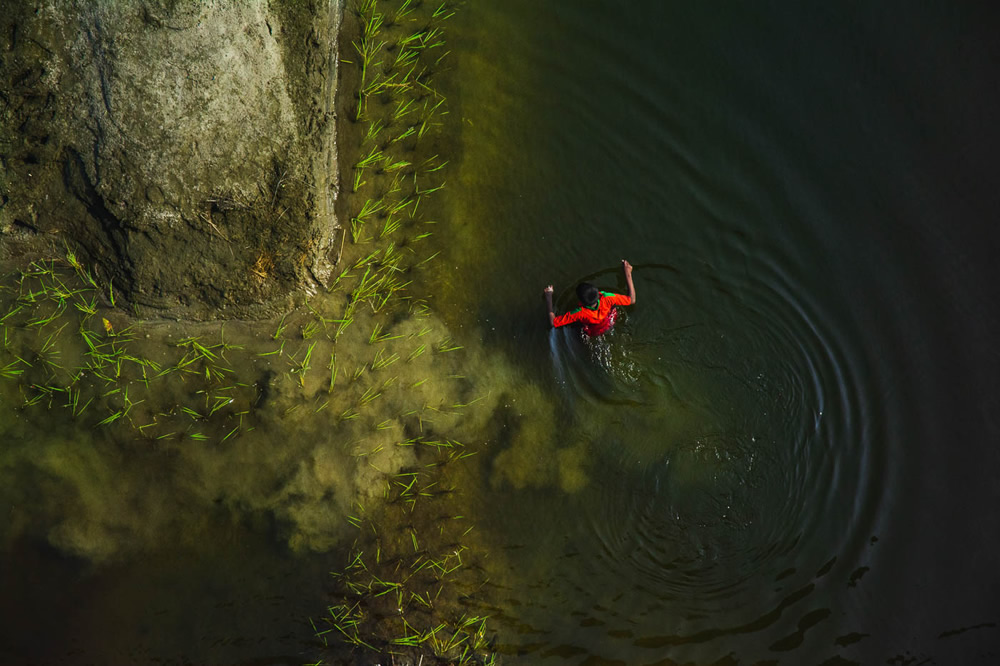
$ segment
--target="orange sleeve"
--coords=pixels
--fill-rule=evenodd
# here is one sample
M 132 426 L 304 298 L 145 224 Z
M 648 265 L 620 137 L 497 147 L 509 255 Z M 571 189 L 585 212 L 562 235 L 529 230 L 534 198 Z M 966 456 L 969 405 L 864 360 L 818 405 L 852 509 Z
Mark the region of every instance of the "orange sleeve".
M 581 310 L 575 310 L 555 317 L 553 324 L 554 327 L 558 327 L 574 323 L 583 320 L 584 314 Z
M 612 305 L 627 306 L 632 304 L 631 299 L 627 295 L 615 294 L 609 294 L 606 298 L 610 301 Z

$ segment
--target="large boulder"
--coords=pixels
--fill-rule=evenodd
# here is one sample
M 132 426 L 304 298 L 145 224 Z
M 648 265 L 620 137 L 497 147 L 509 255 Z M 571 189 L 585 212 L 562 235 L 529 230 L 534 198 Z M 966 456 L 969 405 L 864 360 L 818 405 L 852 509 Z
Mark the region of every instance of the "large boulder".
M 168 0 L 117 2 L 109 0 L 22 0 L 5 9 L 0 19 L 0 170 L 0 246 L 8 255 L 65 243 L 109 280 L 124 303 L 190 317 L 253 316 L 287 304 L 291 294 L 326 282 L 340 241 L 334 211 L 337 188 L 334 103 L 337 74 L 337 39 L 343 0 L 294 0 L 267 2 Z

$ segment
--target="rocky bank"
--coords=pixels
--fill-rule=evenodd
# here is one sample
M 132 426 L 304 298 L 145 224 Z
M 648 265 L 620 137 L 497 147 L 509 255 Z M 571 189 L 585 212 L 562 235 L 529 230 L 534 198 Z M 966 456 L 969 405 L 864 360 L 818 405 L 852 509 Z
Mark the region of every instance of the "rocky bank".
M 96 0 L 18 0 L 6 8 L 0 17 L 0 248 L 4 259 L 71 250 L 111 285 L 117 302 L 145 315 L 199 318 L 258 316 L 288 306 L 296 294 L 326 283 L 341 241 L 334 209 L 338 185 L 336 147 L 337 40 L 343 0 L 288 0 L 281 2 L 162 0 L 119 2 Z

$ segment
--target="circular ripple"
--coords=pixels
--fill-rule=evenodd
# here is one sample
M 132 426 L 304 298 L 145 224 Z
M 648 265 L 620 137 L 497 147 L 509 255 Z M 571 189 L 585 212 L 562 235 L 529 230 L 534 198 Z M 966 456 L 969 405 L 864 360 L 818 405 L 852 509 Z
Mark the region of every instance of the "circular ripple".
M 581 413 L 593 415 L 580 426 L 592 436 L 597 468 L 587 513 L 589 536 L 600 544 L 592 579 L 633 583 L 662 600 L 672 600 L 691 615 L 740 608 L 772 584 L 777 574 L 790 566 L 786 554 L 814 538 L 825 544 L 815 558 L 827 558 L 831 544 L 846 544 L 859 529 L 858 521 L 871 502 L 872 451 L 861 423 L 861 372 L 831 323 L 774 263 L 760 266 L 749 279 L 746 274 L 718 275 L 707 269 L 639 266 L 646 292 L 670 293 L 670 302 L 629 310 L 611 334 L 590 342 L 568 332 L 555 339 L 564 372 L 563 390 Z

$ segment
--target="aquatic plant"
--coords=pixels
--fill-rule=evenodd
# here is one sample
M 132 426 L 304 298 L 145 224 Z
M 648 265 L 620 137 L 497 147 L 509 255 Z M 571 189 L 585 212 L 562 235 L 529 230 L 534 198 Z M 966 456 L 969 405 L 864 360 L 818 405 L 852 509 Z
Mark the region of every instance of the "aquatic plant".
M 272 339 L 277 340 L 282 336 L 287 327 L 285 321 L 287 315 L 283 315 L 273 335 L 272 334 Z
M 374 200 L 367 199 L 358 213 L 351 218 L 351 226 L 352 240 L 357 243 L 361 235 L 362 229 L 369 219 L 381 211 L 385 208 L 385 203 L 383 199 Z
M 405 509 L 409 526 L 401 531 L 386 532 L 381 528 L 385 515 L 371 512 L 360 506 L 347 520 L 368 545 L 364 547 L 357 543 L 348 555 L 346 567 L 332 574 L 342 592 L 339 602 L 330 605 L 323 617 L 310 621 L 314 635 L 327 646 L 333 637 L 350 647 L 399 658 L 422 659 L 427 663 L 492 664 L 497 660 L 488 640 L 487 615 L 469 614 L 467 593 L 484 585 L 485 581 L 476 582 L 479 566 L 469 566 L 476 556 L 468 547 L 455 543 L 470 532 L 462 516 L 435 517 L 431 504 L 418 504 L 418 498 L 432 504 L 438 495 L 428 473 L 420 470 L 410 470 L 395 474 L 385 487 L 386 507 L 398 506 Z M 429 540 L 421 538 L 421 531 L 438 536 Z M 416 514 L 414 509 L 425 505 L 429 510 Z
M 85 428 L 99 428 L 100 435 L 147 448 L 222 452 L 255 427 L 257 410 L 269 409 L 273 418 L 306 419 L 325 411 L 322 422 L 336 421 L 332 435 L 364 471 L 377 470 L 376 483 L 386 482 L 384 501 L 343 518 L 358 530 L 351 560 L 337 578 L 339 592 L 323 619 L 313 624 L 316 637 L 379 653 L 421 655 L 426 663 L 492 663 L 485 617 L 469 598 L 484 581 L 470 537 L 471 524 L 440 503 L 453 491 L 444 470 L 473 456 L 476 450 L 434 430 L 463 406 L 460 395 L 437 403 L 456 362 L 435 356 L 461 348 L 415 320 L 429 315 L 429 307 L 409 287 L 422 269 L 439 256 L 426 242 L 447 165 L 436 130 L 447 117 L 446 100 L 433 81 L 447 52 L 441 24 L 453 14 L 448 3 L 360 0 L 352 5 L 357 26 L 353 48 L 358 57 L 357 106 L 340 117 L 357 121 L 344 140 L 344 177 L 354 185 L 343 204 L 350 224 L 341 238 L 340 265 L 325 294 L 235 340 L 219 324 L 179 324 L 159 329 L 115 308 L 123 299 L 111 283 L 93 275 L 71 251 L 65 259 L 33 263 L 2 285 L 5 307 L 0 312 L 4 333 L 0 377 L 16 384 L 29 410 L 62 409 Z M 259 194 L 274 204 L 283 175 Z M 275 269 L 262 258 L 252 273 L 262 278 Z M 146 339 L 169 330 L 173 343 L 156 345 Z M 329 352 L 328 377 L 314 362 Z M 399 407 L 411 392 L 415 403 Z M 434 395 L 435 407 L 419 402 Z M 431 370 L 435 362 L 450 370 Z
M 373 371 L 382 369 L 387 367 L 399 360 L 399 354 L 394 352 L 386 356 L 384 349 L 379 349 L 371 363 L 371 368 Z
M 355 6 L 358 34 L 354 50 L 360 54 L 356 118 L 368 117 L 367 125 L 355 131 L 358 156 L 351 168 L 357 202 L 347 201 L 354 258 L 347 261 L 327 290 L 343 292 L 346 300 L 331 342 L 329 393 L 334 389 L 343 360 L 334 353 L 349 324 L 363 320 L 368 345 L 377 347 L 369 361 L 357 364 L 338 394 L 353 396 L 353 404 L 339 411 L 339 422 L 357 422 L 372 404 L 394 391 L 420 389 L 432 377 L 379 377 L 402 365 L 426 363 L 428 349 L 441 354 L 462 349 L 449 339 L 420 340 L 432 330 L 427 325 L 405 334 L 393 330 L 381 313 L 405 302 L 410 317 L 428 316 L 427 303 L 407 295 L 413 271 L 431 263 L 440 253 L 419 256 L 413 244 L 432 236 L 417 215 L 427 210 L 426 201 L 442 191 L 445 182 L 438 177 L 448 163 L 437 151 L 419 147 L 447 117 L 446 98 L 433 86 L 433 76 L 447 52 L 442 24 L 454 14 L 451 4 L 402 1 L 395 4 L 364 0 Z M 360 507 L 345 518 L 359 533 L 344 569 L 334 573 L 341 591 L 323 617 L 311 622 L 316 639 L 382 655 L 386 662 L 407 654 L 413 663 L 493 664 L 495 659 L 487 643 L 486 616 L 468 613 L 468 593 L 479 585 L 480 570 L 466 566 L 469 549 L 461 541 L 468 538 L 472 526 L 451 515 L 442 523 L 433 507 L 454 489 L 442 481 L 445 468 L 477 453 L 451 437 L 428 436 L 434 414 L 457 413 L 474 401 L 452 400 L 447 406 L 411 408 L 396 418 L 375 418 L 366 426 L 374 433 L 391 433 L 407 419 L 420 435 L 401 440 L 397 446 L 415 453 L 419 463 L 386 479 L 383 504 L 373 509 Z M 369 444 L 357 443 L 353 455 L 371 465 L 384 446 L 378 441 Z M 408 339 L 417 342 L 395 347 Z
M 399 24 L 408 16 L 416 10 L 416 4 L 411 0 L 403 0 L 400 6 L 392 13 L 391 17 L 385 22 L 389 26 L 394 26 Z
M 432 14 L 432 18 L 441 21 L 451 18 L 457 12 L 446 2 L 442 2 Z
M 305 375 L 311 366 L 311 359 L 313 351 L 317 343 L 313 341 L 306 349 L 302 357 L 300 359 L 297 354 L 289 357 L 289 362 L 291 367 L 290 372 L 297 380 L 300 386 L 304 386 L 305 380 Z
M 0 360 L 0 377 L 17 381 L 26 407 L 64 408 L 72 420 L 86 419 L 95 428 L 136 430 L 142 437 L 158 439 L 177 433 L 170 423 L 183 407 L 202 416 L 214 431 L 235 416 L 231 413 L 236 394 L 248 392 L 248 384 L 226 380 L 233 372 L 226 355 L 243 348 L 226 340 L 225 327 L 220 327 L 217 342 L 206 342 L 199 336 L 184 336 L 172 345 L 179 354 L 165 364 L 146 357 L 138 349 L 149 344 L 139 342 L 142 323 L 124 321 L 122 312 L 110 309 L 117 298 L 113 287 L 102 288 L 74 254 L 68 251 L 65 260 L 35 261 L 16 273 L 12 282 L 0 284 L 0 296 L 12 297 L 14 301 L 3 316 L 4 348 L 13 358 Z M 191 399 L 205 399 L 204 415 L 194 406 L 163 406 L 162 401 L 170 392 L 157 391 L 153 382 L 202 382 L 202 387 L 192 387 Z M 236 434 L 230 425 L 224 432 L 233 438 Z

